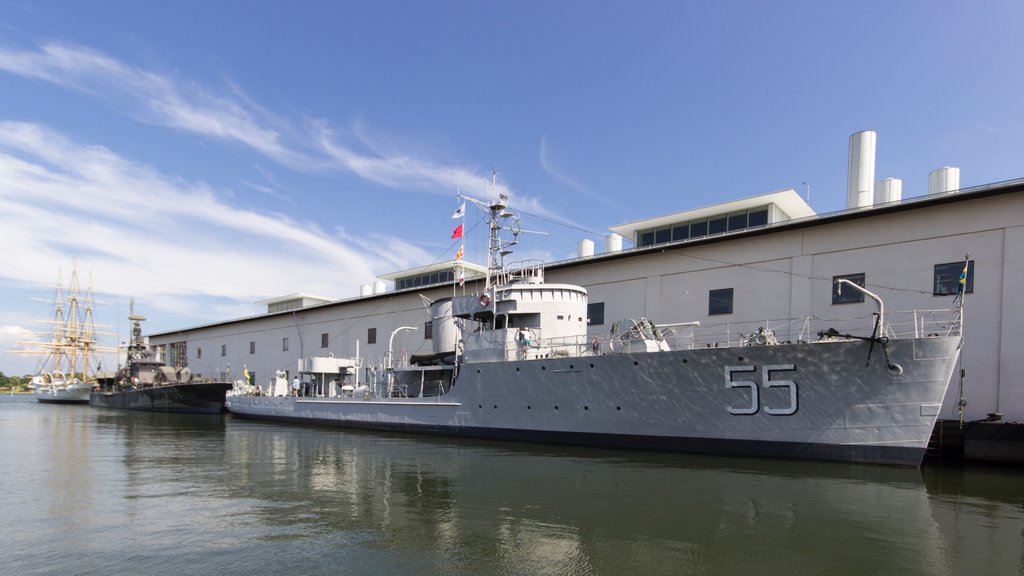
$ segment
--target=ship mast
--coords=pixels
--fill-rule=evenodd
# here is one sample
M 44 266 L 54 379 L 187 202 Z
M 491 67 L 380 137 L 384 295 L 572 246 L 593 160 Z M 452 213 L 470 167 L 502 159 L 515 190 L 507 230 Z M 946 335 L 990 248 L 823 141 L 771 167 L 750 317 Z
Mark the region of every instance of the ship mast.
M 497 191 L 496 172 L 492 171 L 491 187 L 492 201 L 488 203 L 459 193 L 460 198 L 472 203 L 488 214 L 489 237 L 488 244 L 487 269 L 484 292 L 489 293 L 491 289 L 497 282 L 504 268 L 504 257 L 512 253 L 511 247 L 518 244 L 518 235 L 522 230 L 518 217 L 507 210 L 508 197 L 505 193 Z M 501 236 L 501 230 L 506 230 L 512 233 L 512 240 L 507 240 Z

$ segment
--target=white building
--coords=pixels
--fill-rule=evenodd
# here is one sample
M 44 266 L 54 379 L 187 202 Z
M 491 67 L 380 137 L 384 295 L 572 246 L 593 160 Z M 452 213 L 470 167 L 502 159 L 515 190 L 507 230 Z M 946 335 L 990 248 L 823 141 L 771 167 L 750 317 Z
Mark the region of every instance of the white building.
M 837 319 L 856 317 L 861 324 L 840 327 L 870 335 L 877 306 L 852 290 L 836 294 L 834 281 L 842 276 L 862 284 L 885 300 L 886 311 L 952 309 L 966 255 L 970 254 L 965 314 L 964 383 L 964 417 L 972 421 L 998 411 L 1009 420 L 1024 421 L 1024 384 L 1013 358 L 1024 351 L 1019 341 L 1024 332 L 1024 307 L 1013 302 L 1014 287 L 1024 286 L 1024 179 L 951 192 L 936 190 L 926 196 L 902 201 L 888 182 L 883 204 L 859 205 L 833 214 L 815 215 L 793 189 L 611 227 L 611 231 L 633 241 L 634 249 L 607 252 L 547 265 L 548 282 L 579 284 L 589 290 L 589 334 L 606 334 L 614 321 L 628 317 L 646 317 L 658 323 L 701 321 L 702 327 L 718 326 L 727 338 L 733 324 L 757 321 L 775 330 L 779 340 L 797 340 L 802 318 Z M 262 384 L 279 369 L 294 372 L 300 357 L 360 355 L 370 361 L 386 357 L 393 330 L 407 325 L 418 329 L 394 334 L 393 353 L 399 357 L 430 349 L 429 314 L 420 295 L 433 300 L 453 294 L 453 282 L 423 282 L 436 270 L 419 269 L 387 275 L 398 289 L 366 291 L 358 297 L 258 316 L 150 335 L 151 344 L 163 350 L 169 362 L 186 364 L 202 376 L 240 378 L 244 367 Z M 941 413 L 942 419 L 957 419 L 960 378 L 954 376 Z M 483 283 L 477 278 L 467 278 L 466 289 L 471 294 Z

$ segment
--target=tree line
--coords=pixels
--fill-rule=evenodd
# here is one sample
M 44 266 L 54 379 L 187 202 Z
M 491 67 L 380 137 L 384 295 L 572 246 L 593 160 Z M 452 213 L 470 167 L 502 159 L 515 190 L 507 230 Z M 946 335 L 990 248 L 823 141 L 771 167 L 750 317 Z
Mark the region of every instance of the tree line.
M 0 389 L 6 391 L 10 391 L 12 387 L 17 391 L 23 390 L 27 390 L 31 379 L 31 375 L 19 376 L 7 376 L 0 370 Z

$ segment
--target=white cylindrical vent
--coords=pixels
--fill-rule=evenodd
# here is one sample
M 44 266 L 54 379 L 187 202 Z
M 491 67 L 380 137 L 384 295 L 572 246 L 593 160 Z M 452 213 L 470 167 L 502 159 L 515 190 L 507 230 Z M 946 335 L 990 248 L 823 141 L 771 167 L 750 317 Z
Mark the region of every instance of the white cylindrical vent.
M 378 280 L 373 283 L 373 294 L 380 294 L 386 292 L 386 285 L 384 281 Z
M 582 258 L 589 257 L 594 255 L 594 244 L 592 240 L 588 239 L 581 239 L 578 244 L 578 257 Z
M 873 202 L 874 190 L 876 139 L 876 132 L 869 130 L 865 130 L 851 135 L 850 140 L 848 173 L 848 193 L 847 208 L 857 208 L 870 206 Z
M 460 333 L 452 313 L 453 304 L 451 298 L 446 298 L 434 302 L 430 307 L 432 326 L 432 349 L 435 354 L 453 352 L 457 349 Z
M 960 172 L 959 168 L 946 166 L 935 170 L 929 173 L 929 180 L 928 195 L 939 194 L 956 191 L 960 189 Z
M 367 296 L 372 295 L 373 291 L 373 286 L 370 284 L 362 284 L 360 287 L 360 296 Z
M 902 196 L 902 180 L 895 178 L 887 178 L 879 181 L 875 184 L 874 195 L 875 204 L 877 205 L 900 201 Z
M 611 253 L 620 252 L 622 249 L 622 245 L 623 237 L 615 232 L 605 237 L 605 253 Z

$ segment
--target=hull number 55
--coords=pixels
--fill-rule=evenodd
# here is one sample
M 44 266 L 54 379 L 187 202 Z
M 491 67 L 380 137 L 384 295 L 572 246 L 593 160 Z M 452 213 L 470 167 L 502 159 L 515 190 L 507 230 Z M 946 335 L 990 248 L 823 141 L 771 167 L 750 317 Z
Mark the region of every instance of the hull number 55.
M 779 365 L 764 365 L 761 371 L 762 375 L 760 387 L 757 383 L 751 380 L 741 380 L 734 377 L 737 373 L 756 372 L 756 366 L 726 366 L 724 376 L 726 388 L 745 388 L 749 390 L 749 404 L 741 407 L 726 407 L 729 413 L 735 415 L 750 415 L 757 414 L 763 406 L 765 414 L 783 416 L 795 414 L 798 409 L 798 387 L 794 381 L 775 378 L 777 372 L 795 371 L 796 367 L 792 364 L 781 364 Z M 760 397 L 760 388 L 768 389 L 775 388 L 787 388 L 789 392 L 788 397 L 788 405 L 774 407 L 762 403 Z M 744 374 L 738 374 L 741 378 Z

